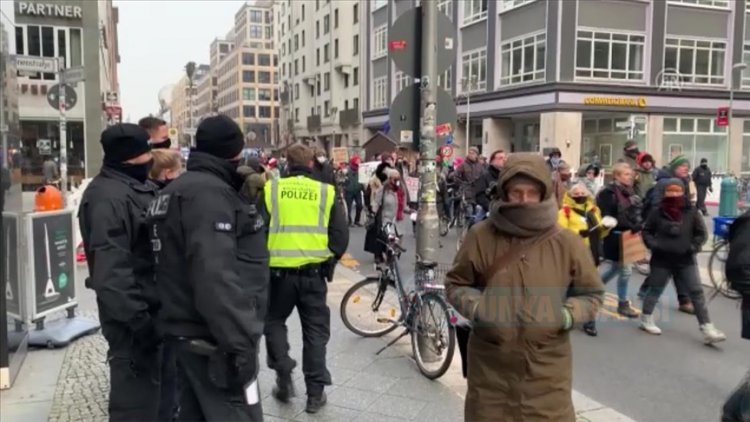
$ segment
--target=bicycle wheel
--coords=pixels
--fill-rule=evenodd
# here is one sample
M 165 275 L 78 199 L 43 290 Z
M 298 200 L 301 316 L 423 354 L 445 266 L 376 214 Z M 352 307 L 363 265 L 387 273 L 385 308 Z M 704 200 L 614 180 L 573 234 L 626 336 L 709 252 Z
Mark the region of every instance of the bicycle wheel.
M 416 314 L 412 320 L 411 335 L 412 348 L 417 365 L 421 373 L 429 379 L 436 379 L 443 375 L 451 365 L 456 343 L 455 328 L 451 322 L 451 312 L 448 306 L 442 298 L 435 294 L 426 294 L 421 296 L 421 303 Z
M 725 275 L 725 266 L 728 253 L 728 243 L 725 241 L 720 241 L 714 246 L 709 259 L 708 267 L 709 277 L 715 290 L 720 294 L 731 299 L 738 299 L 742 296 L 737 292 L 731 289 Z
M 352 286 L 344 295 L 340 307 L 340 315 L 345 326 L 354 333 L 363 337 L 380 337 L 394 330 L 398 325 L 401 314 L 397 289 L 388 280 L 377 277 L 369 277 Z

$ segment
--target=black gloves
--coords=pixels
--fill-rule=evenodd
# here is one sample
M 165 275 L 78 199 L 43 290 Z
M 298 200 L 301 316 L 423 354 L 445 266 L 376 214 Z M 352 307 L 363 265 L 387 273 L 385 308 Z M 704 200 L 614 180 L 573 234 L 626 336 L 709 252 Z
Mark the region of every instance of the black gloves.
M 137 317 L 129 324 L 133 337 L 133 345 L 136 350 L 134 351 L 144 354 L 148 354 L 156 351 L 162 341 L 162 339 L 156 329 L 155 322 L 148 314 L 142 314 Z
M 584 229 L 579 231 L 579 235 L 584 238 L 588 238 L 590 235 L 590 231 L 586 229 Z

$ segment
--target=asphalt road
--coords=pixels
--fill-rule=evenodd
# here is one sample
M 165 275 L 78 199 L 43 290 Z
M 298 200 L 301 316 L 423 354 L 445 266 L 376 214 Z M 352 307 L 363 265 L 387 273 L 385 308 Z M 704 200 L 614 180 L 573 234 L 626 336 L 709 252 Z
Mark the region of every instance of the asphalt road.
M 651 422 L 717 421 L 722 404 L 750 367 L 750 341 L 740 340 L 739 302 L 718 297 L 709 304 L 710 315 L 716 326 L 727 334 L 728 340 L 715 347 L 704 346 L 696 317 L 677 312 L 675 291 L 670 287 L 660 302 L 659 325 L 663 330 L 662 336 L 652 336 L 638 329 L 637 320 L 623 320 L 616 315 L 616 282 L 607 284 L 608 293 L 600 319 L 598 337 L 592 338 L 579 331 L 573 332 L 574 366 L 574 389 L 638 421 Z M 372 255 L 363 252 L 364 228 L 351 228 L 349 255 L 344 263 L 363 274 L 373 274 Z M 407 221 L 403 244 L 409 251 L 402 256 L 400 267 L 404 279 L 408 280 L 413 276 L 415 240 Z M 446 237 L 441 239 L 440 262 L 451 263 L 455 253 L 455 235 L 453 231 Z M 643 280 L 643 276 L 634 272 L 630 285 L 633 296 Z M 705 267 L 708 254 L 701 254 L 699 261 Z

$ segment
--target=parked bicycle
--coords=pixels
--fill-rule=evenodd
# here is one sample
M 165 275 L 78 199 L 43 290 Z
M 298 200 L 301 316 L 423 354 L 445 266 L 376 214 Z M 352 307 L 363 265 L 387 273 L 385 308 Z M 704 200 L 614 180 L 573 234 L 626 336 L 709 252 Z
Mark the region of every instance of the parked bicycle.
M 340 312 L 343 323 L 352 332 L 363 337 L 381 337 L 400 327 L 404 328 L 404 332 L 377 351 L 377 355 L 406 335 L 411 335 L 411 342 L 414 358 L 421 373 L 429 379 L 435 379 L 443 375 L 451 364 L 456 343 L 454 323 L 458 320 L 453 310 L 444 299 L 444 287 L 436 283 L 437 264 L 425 265 L 415 278 L 415 287 L 409 291 L 405 289 L 398 267 L 398 260 L 401 254 L 407 251 L 400 244 L 400 236 L 392 223 L 388 223 L 383 227 L 387 240 L 382 242 L 386 245 L 386 258 L 384 263 L 379 266 L 377 276 L 369 277 L 355 284 L 345 293 L 340 306 Z
M 727 238 L 729 227 L 735 219 L 734 217 L 714 217 L 714 238 L 713 249 L 709 258 L 708 267 L 709 277 L 715 290 L 710 299 L 712 299 L 719 294 L 731 299 L 740 299 L 741 295 L 736 291 L 730 288 L 725 272 L 725 266 L 729 251 L 729 243 Z

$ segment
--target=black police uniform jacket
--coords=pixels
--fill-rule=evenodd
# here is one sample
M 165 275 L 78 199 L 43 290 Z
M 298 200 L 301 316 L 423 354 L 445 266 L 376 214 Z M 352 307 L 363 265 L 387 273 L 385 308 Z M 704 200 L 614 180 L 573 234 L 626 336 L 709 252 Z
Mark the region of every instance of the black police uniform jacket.
M 154 281 L 153 257 L 146 218 L 146 210 L 156 194 L 156 187 L 149 182 L 142 183 L 122 173 L 105 166 L 88 186 L 82 197 L 78 215 L 80 229 L 89 270 L 89 277 L 86 281 L 86 286 L 93 289 L 96 293 L 103 334 L 110 344 L 110 349 L 129 348 L 134 340 L 154 341 L 152 339 L 132 338 L 132 332 L 143 330 L 153 331 L 153 318 L 160 307 Z
M 266 310 L 269 281 L 269 257 L 264 217 L 255 206 L 242 197 L 239 192 L 244 180 L 229 162 L 201 152 L 191 152 L 187 165 L 187 172 L 164 188 L 149 209 L 149 216 L 153 224 L 151 233 L 156 260 L 156 282 L 162 303 L 159 320 L 166 336 L 174 337 L 200 338 L 216 345 L 220 353 L 233 358 L 241 380 L 248 381 L 256 376 L 256 358 Z

